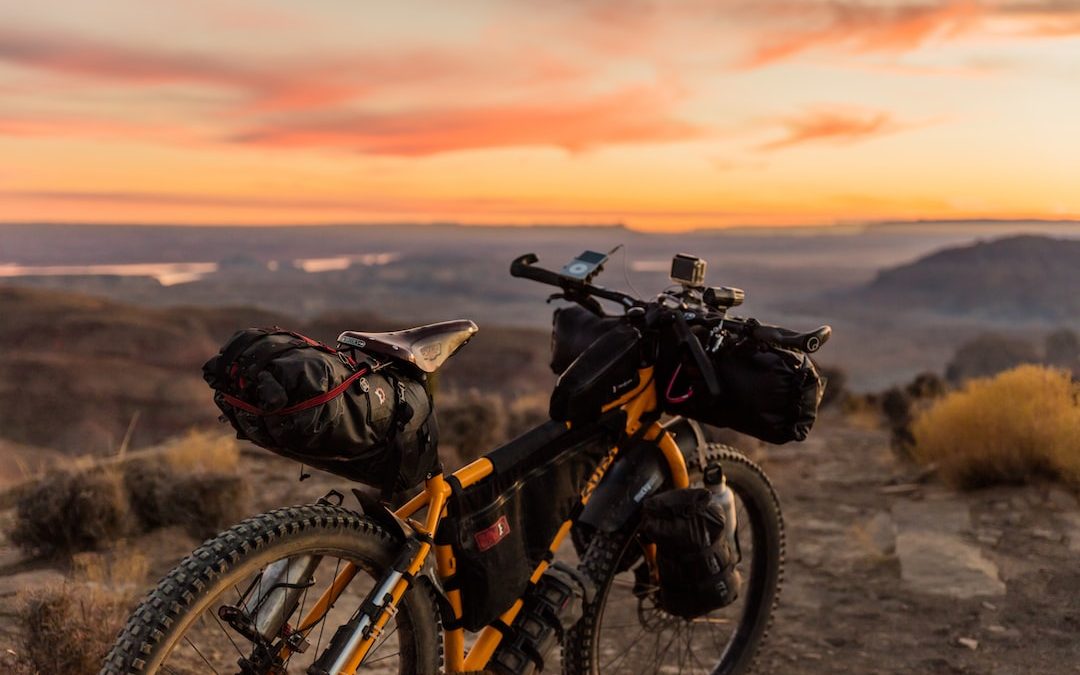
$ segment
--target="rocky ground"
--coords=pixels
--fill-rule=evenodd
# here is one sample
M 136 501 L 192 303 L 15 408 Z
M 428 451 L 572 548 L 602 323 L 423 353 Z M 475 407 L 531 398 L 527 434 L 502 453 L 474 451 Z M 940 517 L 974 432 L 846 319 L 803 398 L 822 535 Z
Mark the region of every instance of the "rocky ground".
M 771 636 L 759 660 L 760 671 L 778 673 L 928 673 L 1047 674 L 1080 673 L 1080 509 L 1075 495 L 1053 485 L 990 489 L 960 494 L 929 479 L 920 484 L 911 467 L 896 460 L 883 433 L 854 429 L 827 420 L 818 434 L 799 446 L 770 449 L 760 458 L 781 497 L 788 537 L 784 587 Z
M 793 674 L 831 672 L 874 673 L 984 673 L 989 674 L 1080 673 L 1080 505 L 1075 494 L 1053 485 L 1023 486 L 957 493 L 895 458 L 885 434 L 826 418 L 806 443 L 762 450 L 754 456 L 771 476 L 783 506 L 787 535 L 787 558 L 781 602 L 768 640 L 758 660 L 759 672 Z M 63 579 L 64 567 L 27 559 L 10 546 L 0 544 L 0 651 L 18 648 L 17 595 L 35 586 Z M 295 464 L 258 454 L 245 458 L 259 487 L 256 509 L 314 499 L 332 487 L 346 486 L 322 473 L 299 484 Z M 150 579 L 156 579 L 197 543 L 178 530 L 162 530 L 135 544 L 151 556 Z M 11 510 L 0 515 L 6 530 Z

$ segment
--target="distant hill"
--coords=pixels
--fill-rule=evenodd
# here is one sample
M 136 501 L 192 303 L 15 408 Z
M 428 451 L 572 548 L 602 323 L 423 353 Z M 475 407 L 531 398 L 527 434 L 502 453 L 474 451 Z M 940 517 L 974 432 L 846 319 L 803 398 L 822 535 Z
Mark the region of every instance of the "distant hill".
M 340 312 L 302 321 L 258 309 L 189 307 L 145 308 L 80 294 L 40 289 L 0 286 L 0 440 L 80 454 L 100 454 L 116 450 L 136 414 L 131 447 L 146 446 L 195 426 L 214 424 L 218 413 L 201 376 L 201 366 L 233 332 L 244 327 L 279 325 L 298 330 L 324 341 L 333 341 L 341 330 L 392 330 L 408 326 L 356 312 Z M 444 389 L 475 389 L 512 395 L 550 387 L 553 377 L 548 369 L 548 336 L 544 331 L 502 328 L 486 325 L 471 344 L 445 366 L 438 385 Z
M 873 281 L 850 294 L 844 299 L 868 307 L 908 312 L 927 312 L 955 318 L 987 320 L 994 322 L 1011 321 L 1077 325 L 1080 321 L 1080 240 L 1022 235 L 941 250 L 910 263 L 881 271 Z

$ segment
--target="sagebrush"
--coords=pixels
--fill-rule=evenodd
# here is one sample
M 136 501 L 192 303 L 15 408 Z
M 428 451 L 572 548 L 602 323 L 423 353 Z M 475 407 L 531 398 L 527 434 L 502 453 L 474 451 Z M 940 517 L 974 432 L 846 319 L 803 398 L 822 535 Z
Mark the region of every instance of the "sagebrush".
M 1056 479 L 1080 487 L 1080 387 L 1067 371 L 1029 364 L 1004 372 L 992 378 L 971 380 L 960 390 L 949 394 L 919 415 L 912 425 L 913 456 L 923 464 L 936 464 L 944 480 L 962 487 L 976 487 L 1000 483 L 1019 483 L 1042 477 Z
M 234 441 L 201 434 L 191 434 L 158 450 L 135 453 L 121 460 L 114 458 L 93 462 L 86 460 L 72 462 L 67 470 L 50 473 L 28 488 L 17 502 L 14 528 L 10 534 L 11 541 L 26 550 L 43 556 L 59 556 L 101 549 L 128 536 L 164 526 L 181 525 L 196 537 L 206 537 L 247 515 L 250 504 L 250 487 L 238 472 L 239 453 Z

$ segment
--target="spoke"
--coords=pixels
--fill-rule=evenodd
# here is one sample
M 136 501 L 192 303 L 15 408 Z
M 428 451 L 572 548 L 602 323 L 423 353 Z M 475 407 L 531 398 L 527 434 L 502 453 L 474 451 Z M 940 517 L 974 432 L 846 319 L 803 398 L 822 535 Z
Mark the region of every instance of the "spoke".
M 215 675 L 220 675 L 220 674 L 213 665 L 202 653 L 189 638 L 185 635 L 184 637 L 185 641 L 189 644 L 198 655 L 211 669 Z
M 316 646 L 315 655 L 319 654 L 324 631 L 325 630 L 326 620 L 333 606 L 332 602 L 326 609 L 323 615 L 319 620 L 320 625 L 318 641 Z M 339 556 L 335 565 L 335 569 L 331 584 L 331 589 L 336 581 L 338 575 L 341 562 L 341 558 Z
M 659 673 L 659 669 L 665 657 L 681 631 L 681 626 L 676 623 L 675 630 L 671 637 L 665 645 L 664 649 L 656 655 L 654 663 L 655 664 L 654 673 Z M 657 641 L 657 646 L 659 643 L 659 638 Z
M 291 576 L 291 568 L 292 558 L 291 556 L 287 559 L 284 580 L 286 584 L 292 583 Z M 282 625 L 285 623 L 288 617 L 285 615 L 286 607 L 286 603 L 282 603 L 279 613 Z
M 375 644 L 369 653 L 369 656 L 374 654 L 397 630 L 399 626 L 395 623 L 393 629 L 383 635 L 377 644 Z
M 368 665 L 374 664 L 389 658 L 400 655 L 400 652 L 396 652 L 389 654 L 374 660 L 366 663 Z
M 622 650 L 617 654 L 615 658 L 607 663 L 601 668 L 601 672 L 607 672 L 608 668 L 613 668 L 620 662 L 627 657 L 638 643 L 639 638 L 645 633 L 645 629 L 643 626 L 630 642 L 630 647 Z

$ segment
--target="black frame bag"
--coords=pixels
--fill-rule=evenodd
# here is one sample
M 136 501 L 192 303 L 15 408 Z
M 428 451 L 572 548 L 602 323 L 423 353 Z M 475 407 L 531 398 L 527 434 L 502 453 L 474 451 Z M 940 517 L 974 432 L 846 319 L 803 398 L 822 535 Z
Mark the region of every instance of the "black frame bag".
M 456 560 L 455 576 L 443 582 L 446 590 L 461 589 L 462 607 L 461 626 L 471 631 L 479 630 L 505 612 L 525 591 L 534 568 L 549 556 L 548 548 L 562 524 L 571 517 L 580 504 L 580 497 L 589 478 L 616 442 L 625 422 L 624 413 L 608 413 L 595 423 L 571 429 L 558 422 L 546 422 L 486 455 L 493 465 L 493 474 L 463 490 L 455 477 L 447 478 L 455 495 L 448 503 L 449 516 L 442 521 L 435 537 L 436 543 L 452 545 Z
M 203 367 L 204 380 L 215 390 L 214 401 L 240 437 L 281 455 L 346 478 L 381 488 L 386 496 L 415 486 L 440 469 L 437 453 L 437 430 L 430 397 L 420 373 L 410 374 L 396 364 L 374 371 L 372 362 L 360 360 L 300 334 L 276 328 L 250 328 L 235 333 Z
M 597 419 L 601 414 L 602 407 L 640 385 L 639 369 L 642 359 L 642 335 L 633 327 L 620 323 L 597 339 L 575 359 L 568 369 L 559 377 L 550 399 L 549 414 L 552 419 L 558 421 L 585 422 Z
M 551 344 L 551 370 L 557 375 L 561 375 L 574 361 L 583 352 L 600 337 L 613 329 L 623 321 L 618 317 L 601 317 L 579 305 L 558 308 L 553 312 Z
M 703 377 L 691 358 L 676 348 L 661 356 L 657 365 L 658 391 L 665 412 L 719 427 L 727 427 L 773 444 L 805 440 L 815 422 L 825 383 L 808 354 L 749 339 L 737 344 L 725 345 L 709 357 L 721 389 L 718 397 L 711 396 Z

